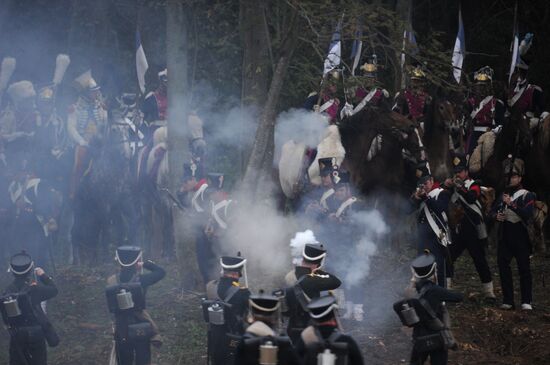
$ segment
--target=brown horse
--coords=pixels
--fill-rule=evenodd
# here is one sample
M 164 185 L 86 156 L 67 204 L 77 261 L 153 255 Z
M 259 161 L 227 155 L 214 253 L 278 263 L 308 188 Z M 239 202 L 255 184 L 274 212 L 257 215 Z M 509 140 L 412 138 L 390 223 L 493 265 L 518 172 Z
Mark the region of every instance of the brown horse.
M 451 143 L 451 130 L 456 123 L 457 119 L 454 105 L 447 99 L 437 97 L 432 101 L 429 112 L 425 119 L 423 139 L 425 143 L 432 174 L 437 181 L 442 181 L 451 176 L 452 172 L 451 151 L 455 148 Z
M 361 193 L 366 194 L 378 188 L 382 188 L 389 191 L 402 192 L 407 174 L 402 152 L 404 148 L 409 150 L 416 160 L 420 160 L 422 151 L 417 135 L 414 130 L 414 123 L 398 113 L 387 111 L 372 107 L 366 107 L 365 109 L 341 122 L 338 126 L 341 137 L 341 141 L 346 151 L 344 165 L 350 172 L 352 180 Z M 378 136 L 381 136 L 381 146 L 376 155 L 372 157 L 372 146 Z

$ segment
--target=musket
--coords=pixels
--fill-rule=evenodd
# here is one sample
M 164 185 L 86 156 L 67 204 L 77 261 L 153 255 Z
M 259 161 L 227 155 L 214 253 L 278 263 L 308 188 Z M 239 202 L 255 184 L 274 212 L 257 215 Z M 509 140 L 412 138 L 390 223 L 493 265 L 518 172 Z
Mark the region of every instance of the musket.
M 160 191 L 165 192 L 168 196 L 176 205 L 179 209 L 183 211 L 185 209 L 183 205 L 181 203 L 173 194 L 169 189 L 165 188 L 161 188 Z

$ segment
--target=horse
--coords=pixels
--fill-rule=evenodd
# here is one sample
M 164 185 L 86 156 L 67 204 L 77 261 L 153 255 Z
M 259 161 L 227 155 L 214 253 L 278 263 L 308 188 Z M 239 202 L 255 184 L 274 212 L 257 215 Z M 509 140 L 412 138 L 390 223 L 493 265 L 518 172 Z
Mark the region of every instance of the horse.
M 451 137 L 451 129 L 456 126 L 457 119 L 454 106 L 447 98 L 436 97 L 432 102 L 424 122 L 424 133 L 423 138 L 431 169 L 431 173 L 437 181 L 442 181 L 451 176 L 452 174 L 451 151 L 455 149 Z

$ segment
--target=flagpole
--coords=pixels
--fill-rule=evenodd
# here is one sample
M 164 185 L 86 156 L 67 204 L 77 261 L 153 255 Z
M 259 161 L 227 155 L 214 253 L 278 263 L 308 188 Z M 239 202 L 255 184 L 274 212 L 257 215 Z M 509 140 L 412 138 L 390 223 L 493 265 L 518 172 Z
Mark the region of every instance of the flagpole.
M 516 0 L 514 10 L 513 36 L 512 50 L 512 57 L 509 74 L 509 78 L 508 82 L 510 86 L 511 80 L 511 78 L 515 68 L 517 61 L 519 44 L 519 40 L 517 20 L 518 1 Z

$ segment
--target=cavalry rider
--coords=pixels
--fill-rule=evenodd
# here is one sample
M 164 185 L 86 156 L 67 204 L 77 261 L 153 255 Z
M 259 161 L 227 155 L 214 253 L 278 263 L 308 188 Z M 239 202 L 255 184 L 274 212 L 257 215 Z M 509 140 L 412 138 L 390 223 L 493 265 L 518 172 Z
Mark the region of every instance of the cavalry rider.
M 419 210 L 418 220 L 417 241 L 417 247 L 419 254 L 423 252 L 427 249 L 435 256 L 437 263 L 437 282 L 440 286 L 444 287 L 446 283 L 445 276 L 447 265 L 451 265 L 448 245 L 451 243 L 451 239 L 447 221 L 448 208 L 451 195 L 449 191 L 441 188 L 434 180 L 429 170 L 429 167 L 425 161 L 417 166 L 417 175 L 419 178 L 417 187 L 410 199 L 412 209 Z
M 500 222 L 497 249 L 497 259 L 503 296 L 503 302 L 501 309 L 515 309 L 512 271 L 510 267 L 510 263 L 514 257 L 517 263 L 520 278 L 521 298 L 521 310 L 532 310 L 532 277 L 530 265 L 530 257 L 532 253 L 532 244 L 529 237 L 528 228 L 534 212 L 535 194 L 523 188 L 522 183 L 522 178 L 524 174 L 524 161 L 518 158 L 513 159 L 509 157 L 503 164 L 505 177 L 507 181 L 507 187 L 492 211 L 491 216 Z
M 340 107 L 340 102 L 337 96 L 339 78 L 340 78 L 339 70 L 334 70 L 327 73 L 323 79 L 320 93 L 314 92 L 309 94 L 303 105 L 303 109 L 314 111 L 325 116 L 330 124 L 335 124 L 338 119 L 338 114 Z
M 505 113 L 505 105 L 503 101 L 495 97 L 492 84 L 493 75 L 493 71 L 489 66 L 485 66 L 474 73 L 474 83 L 471 94 L 467 101 L 466 109 L 469 114 L 469 129 L 466 146 L 466 154 L 471 155 L 477 145 L 477 141 L 482 134 L 503 125 Z
M 430 105 L 432 101 L 432 98 L 427 91 L 427 82 L 426 73 L 420 65 L 417 65 L 409 71 L 410 85 L 401 92 L 397 93 L 394 98 L 395 102 L 393 110 L 401 114 L 406 116 L 418 125 L 422 126 L 423 121 Z
M 241 340 L 236 353 L 234 364 L 245 365 L 257 365 L 269 363 L 270 364 L 301 365 L 301 361 L 297 356 L 290 340 L 287 336 L 277 334 L 278 326 L 280 322 L 280 300 L 275 296 L 265 294 L 261 289 L 258 294 L 249 296 L 249 324 Z
M 355 89 L 353 97 L 353 105 L 347 102 L 340 112 L 341 119 L 351 116 L 359 112 L 366 106 L 372 106 L 385 108 L 389 110 L 391 107 L 389 100 L 389 92 L 379 86 L 378 74 L 377 56 L 374 54 L 366 63 L 361 66 L 363 77 L 361 77 L 361 85 Z
M 120 266 L 120 272 L 108 278 L 106 292 L 109 310 L 114 313 L 115 321 L 114 329 L 115 347 L 113 354 L 116 358 L 116 365 L 149 365 L 151 361 L 151 344 L 160 347 L 162 343 L 158 328 L 146 308 L 146 297 L 147 289 L 164 278 L 166 274 L 165 270 L 150 260 L 144 261 L 141 249 L 135 246 L 121 246 L 116 249 L 116 260 Z M 143 269 L 149 271 L 144 274 Z
M 448 360 L 448 349 L 456 349 L 456 343 L 450 331 L 450 317 L 445 302 L 459 302 L 463 300 L 463 295 L 446 289 L 437 285 L 438 280 L 437 275 L 439 271 L 436 257 L 429 252 L 425 252 L 411 262 L 413 276 L 411 284 L 414 288 L 420 304 L 417 309 L 417 322 L 414 326 L 412 336 L 414 342 L 409 365 L 423 365 L 429 357 L 431 365 L 446 365 Z M 395 304 L 393 310 L 397 310 Z
M 75 147 L 75 153 L 69 197 L 73 198 L 80 180 L 84 175 L 92 159 L 92 152 L 91 148 L 95 147 L 103 138 L 105 134 L 107 125 L 107 112 L 103 103 L 100 87 L 93 78 L 90 69 L 75 80 L 79 92 L 79 96 L 76 102 L 69 107 L 67 119 L 67 129 L 70 136 Z
M 464 154 L 455 154 L 453 160 L 454 178 L 451 182 L 450 188 L 452 192 L 451 201 L 458 206 L 463 213 L 452 233 L 453 243 L 450 247 L 451 258 L 454 263 L 463 252 L 467 250 L 473 261 L 483 287 L 483 292 L 487 300 L 494 302 L 496 298 L 494 293 L 492 277 L 486 255 L 487 253 L 487 231 L 480 201 L 482 188 L 479 181 L 475 181 L 469 177 L 467 159 Z M 447 287 L 451 289 L 451 282 L 453 275 L 452 270 L 448 270 Z
M 39 121 L 39 115 L 36 110 L 35 101 L 36 93 L 33 84 L 29 81 L 20 81 L 10 85 L 7 90 L 11 103 L 3 113 L 0 122 L 0 139 L 4 146 L 7 163 L 12 173 L 28 170 L 34 159 L 34 143 Z
M 338 309 L 335 297 L 329 294 L 322 296 L 311 301 L 307 306 L 311 320 L 311 324 L 303 330 L 296 344 L 296 351 L 301 358 L 304 365 L 329 364 L 339 364 L 360 365 L 364 364 L 363 358 L 357 342 L 349 335 L 343 334 L 339 328 L 337 308 Z
M 46 342 L 51 348 L 58 345 L 59 339 L 40 304 L 58 295 L 58 290 L 52 278 L 47 275 L 42 268 L 34 266 L 34 260 L 24 251 L 11 257 L 9 268 L 14 277 L 13 281 L 5 290 L 0 300 L 0 310 L 6 327 L 10 333 L 9 360 L 9 365 L 47 365 L 47 353 Z
M 151 141 L 155 130 L 159 127 L 166 125 L 168 104 L 167 91 L 168 84 L 167 69 L 164 69 L 158 73 L 158 86 L 156 90 L 149 93 L 145 98 L 142 105 L 142 111 L 144 115 L 144 119 L 145 123 L 142 131 L 145 136 L 144 138 L 147 143 Z
M 327 252 L 323 245 L 315 241 L 310 243 L 306 243 L 302 251 L 302 260 L 301 264 L 296 266 L 293 273 L 287 274 L 285 281 L 289 285 L 284 291 L 284 295 L 287 309 L 284 314 L 289 317 L 287 329 L 287 334 L 295 344 L 302 331 L 306 328 L 309 321 L 309 317 L 307 305 L 311 300 L 320 296 L 322 291 L 327 291 L 336 289 L 341 285 L 341 281 L 335 276 L 322 270 L 326 258 Z
M 544 111 L 544 96 L 541 87 L 529 83 L 528 78 L 528 70 L 529 66 L 526 60 L 522 60 L 516 67 L 511 80 L 512 87 L 508 97 L 508 105 L 510 109 L 516 109 L 523 115 L 529 118 L 531 128 L 536 128 L 541 120 L 544 119 L 541 115 Z
M 223 302 L 221 307 L 217 307 L 218 309 L 223 308 L 223 320 L 219 321 L 215 321 L 209 317 L 208 344 L 208 355 L 212 365 L 220 365 L 233 364 L 238 342 L 235 338 L 241 337 L 244 332 L 244 320 L 248 308 L 250 293 L 248 286 L 248 281 L 246 271 L 246 259 L 241 257 L 239 252 L 237 256 L 225 256 L 221 257 L 220 262 L 222 269 L 221 277 L 217 280 L 209 282 L 206 287 L 207 301 L 219 301 Z M 210 306 L 208 313 L 212 312 L 214 308 Z M 241 279 L 244 279 L 244 283 L 241 283 Z

